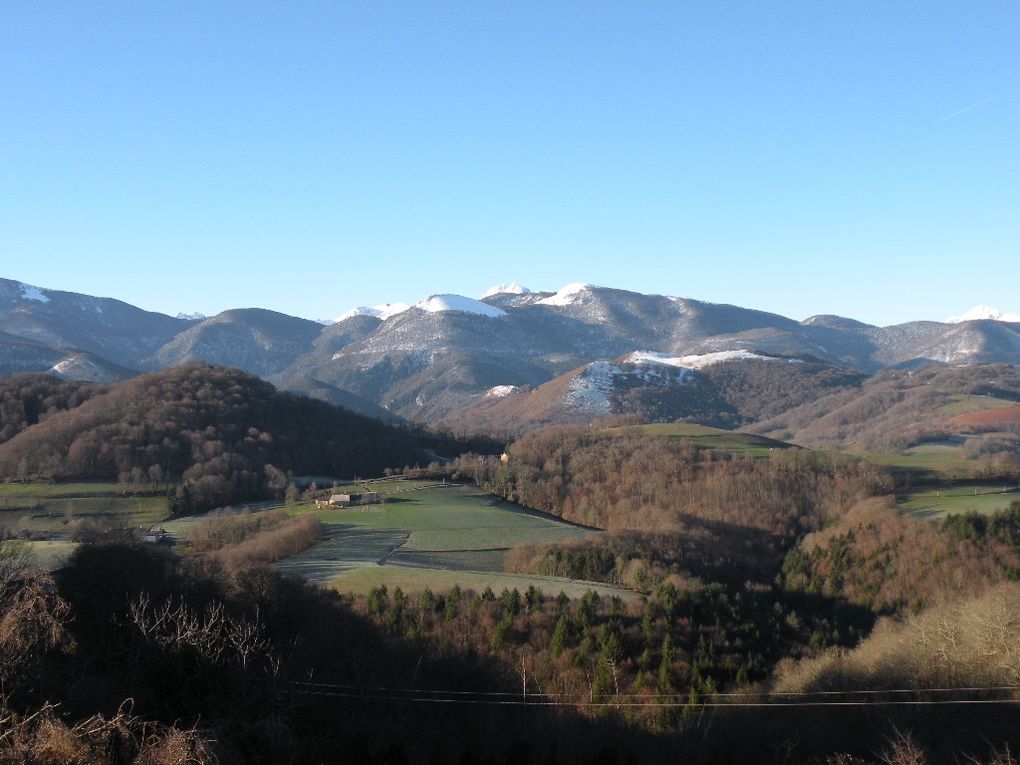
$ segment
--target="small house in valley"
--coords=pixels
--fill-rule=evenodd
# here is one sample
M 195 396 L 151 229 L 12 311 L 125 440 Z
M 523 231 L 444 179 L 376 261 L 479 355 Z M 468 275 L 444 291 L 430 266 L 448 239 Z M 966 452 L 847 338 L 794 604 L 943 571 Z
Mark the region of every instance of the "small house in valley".
M 347 507 L 359 505 L 377 504 L 381 503 L 381 495 L 377 492 L 365 492 L 361 493 L 333 494 L 327 500 L 317 500 L 315 504 L 319 507 L 323 506 L 336 507 Z

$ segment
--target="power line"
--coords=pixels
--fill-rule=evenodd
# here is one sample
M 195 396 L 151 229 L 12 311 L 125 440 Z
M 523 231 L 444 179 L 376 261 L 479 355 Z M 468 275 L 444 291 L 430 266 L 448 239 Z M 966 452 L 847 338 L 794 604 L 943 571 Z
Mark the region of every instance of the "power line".
M 716 692 L 698 694 L 703 698 L 725 699 L 729 698 L 774 699 L 846 696 L 863 696 L 923 694 L 976 693 L 999 693 L 1020 691 L 1020 686 L 966 686 L 959 687 L 868 689 L 836 691 L 742 692 Z M 384 693 L 465 696 L 516 698 L 525 695 L 518 691 L 506 692 L 435 689 L 396 688 L 383 686 L 373 687 L 355 685 L 304 681 L 284 681 L 289 684 L 316 689 L 323 689 L 365 693 Z M 527 697 L 554 698 L 574 698 L 569 693 L 527 692 Z M 648 694 L 626 693 L 616 693 L 613 698 L 648 698 Z M 673 698 L 681 699 L 685 698 L 683 694 L 669 694 Z
M 520 695 L 513 699 L 434 698 L 410 696 L 386 696 L 329 691 L 308 691 L 309 695 L 371 701 L 523 707 L 618 708 L 681 708 L 685 707 L 727 709 L 752 708 L 798 708 L 904 706 L 991 705 L 1020 705 L 1020 699 L 920 700 L 834 701 L 816 702 L 698 702 L 689 705 L 685 702 L 648 700 L 644 702 L 626 701 L 615 702 L 611 701 L 600 702 L 530 701 Z
M 566 694 L 440 690 L 354 686 L 337 684 L 288 681 L 287 685 L 296 686 L 308 695 L 314 696 L 395 702 L 486 705 L 491 706 L 552 707 L 681 708 L 689 706 L 724 709 L 757 708 L 886 707 L 895 706 L 926 707 L 954 705 L 1020 705 L 1020 698 L 971 699 L 889 699 L 877 698 L 880 694 L 973 693 L 999 693 L 1019 690 L 1013 686 L 882 690 L 869 689 L 857 691 L 824 691 L 758 694 L 751 692 L 717 693 L 703 694 L 704 701 L 690 702 L 678 693 L 665 700 L 661 697 L 638 694 L 613 694 L 612 700 L 599 702 L 579 700 Z M 871 696 L 867 699 L 853 698 L 856 696 Z M 833 699 L 836 695 L 850 698 Z

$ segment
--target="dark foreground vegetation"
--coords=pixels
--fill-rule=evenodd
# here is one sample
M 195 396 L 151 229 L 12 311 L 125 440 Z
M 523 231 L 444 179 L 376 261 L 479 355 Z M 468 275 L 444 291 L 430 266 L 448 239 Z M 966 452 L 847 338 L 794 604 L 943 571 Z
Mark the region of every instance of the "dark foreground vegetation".
M 878 762 L 882 751 L 906 753 L 913 745 L 930 753 L 931 762 L 950 762 L 963 751 L 986 761 L 1016 733 L 1010 706 L 975 709 L 860 706 L 741 707 L 742 700 L 780 701 L 748 689 L 753 695 L 736 698 L 713 695 L 712 680 L 727 662 L 724 641 L 734 646 L 741 635 L 731 630 L 739 619 L 769 621 L 771 614 L 757 611 L 755 596 L 678 595 L 671 601 L 667 590 L 636 610 L 590 596 L 576 602 L 539 594 L 453 592 L 442 595 L 376 591 L 354 603 L 257 566 L 227 569 L 214 557 L 183 557 L 153 547 L 85 546 L 55 580 L 7 566 L 1 589 L 0 672 L 4 674 L 0 759 L 29 763 L 270 763 L 341 762 L 513 763 L 514 762 Z M 827 688 L 833 659 L 817 659 L 783 675 L 786 688 Z M 940 613 L 944 634 L 946 622 L 965 629 L 977 616 L 1005 613 L 1007 630 L 1017 630 L 1008 613 L 981 602 L 977 612 Z M 959 664 L 951 680 L 970 683 L 978 670 L 1012 658 L 1014 641 L 1001 656 Z M 994 591 L 989 597 L 1018 608 L 1016 590 Z M 703 677 L 700 689 L 678 692 L 687 672 Z M 629 657 L 633 643 L 648 646 L 648 657 L 636 664 Z M 870 650 L 894 663 L 890 640 Z M 911 731 L 909 742 L 896 745 L 897 732 Z M 898 685 L 911 679 L 890 674 L 884 681 Z M 935 624 L 906 625 L 909 630 L 931 631 Z M 1010 670 L 979 680 L 1001 680 Z M 854 662 L 864 646 L 842 661 Z M 692 639 L 668 637 L 686 631 Z

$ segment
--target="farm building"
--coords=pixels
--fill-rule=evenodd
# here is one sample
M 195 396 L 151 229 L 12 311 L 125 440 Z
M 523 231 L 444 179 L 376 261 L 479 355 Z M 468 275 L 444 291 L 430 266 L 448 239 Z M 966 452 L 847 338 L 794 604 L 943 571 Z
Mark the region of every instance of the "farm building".
M 328 500 L 316 500 L 317 506 L 346 507 L 357 505 L 377 504 L 381 502 L 381 495 L 377 492 L 363 492 L 365 493 L 343 494 L 334 494 L 330 496 Z

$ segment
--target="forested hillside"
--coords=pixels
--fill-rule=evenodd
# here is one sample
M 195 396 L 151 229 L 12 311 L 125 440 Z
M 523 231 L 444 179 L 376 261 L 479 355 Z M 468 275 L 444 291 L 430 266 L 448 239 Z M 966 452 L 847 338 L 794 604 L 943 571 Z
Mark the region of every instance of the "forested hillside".
M 1000 364 L 949 368 L 933 366 L 912 370 L 890 370 L 878 373 L 859 387 L 842 390 L 803 404 L 785 413 L 766 420 L 755 427 L 755 431 L 820 448 L 852 448 L 863 451 L 898 451 L 917 444 L 953 436 L 961 430 L 951 420 L 960 414 L 1020 405 L 1020 367 Z M 1017 450 L 1018 442 L 1008 421 L 1002 429 L 1004 433 L 1000 451 Z M 973 456 L 981 456 L 975 442 Z M 987 426 L 983 430 L 996 430 Z
M 423 447 L 445 447 L 441 439 L 380 422 L 322 402 L 277 392 L 270 384 L 238 370 L 191 364 L 105 388 L 29 379 L 10 383 L 12 437 L 0 445 L 0 476 L 11 478 L 80 479 L 122 479 L 136 482 L 177 483 L 179 507 L 184 512 L 260 496 L 271 484 L 282 489 L 288 473 L 343 476 L 380 474 L 385 468 L 428 463 Z
M 105 385 L 75 381 L 66 381 L 47 374 L 34 373 L 0 377 L 0 443 L 8 441 L 22 431 L 56 413 L 75 408 L 93 396 L 105 390 Z
M 623 431 L 560 427 L 526 435 L 507 448 L 508 461 L 480 460 L 469 456 L 459 461 L 456 468 L 499 496 L 583 524 L 610 529 L 669 527 L 687 516 L 765 530 L 790 538 L 820 527 L 858 497 L 891 489 L 889 478 L 882 470 L 862 462 L 793 449 L 775 449 L 764 459 L 728 458 L 726 454 L 697 448 L 687 440 L 629 434 Z

